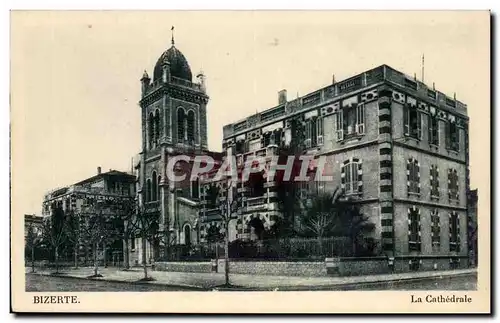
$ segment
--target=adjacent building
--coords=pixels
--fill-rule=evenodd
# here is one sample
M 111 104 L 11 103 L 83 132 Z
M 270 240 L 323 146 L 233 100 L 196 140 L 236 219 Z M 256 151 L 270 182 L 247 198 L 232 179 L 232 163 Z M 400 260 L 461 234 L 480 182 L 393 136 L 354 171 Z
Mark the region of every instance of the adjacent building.
M 65 216 L 73 216 L 80 217 L 86 215 L 87 209 L 90 203 L 97 201 L 111 201 L 115 203 L 119 203 L 135 199 L 136 193 L 136 175 L 111 169 L 107 172 L 102 172 L 99 166 L 95 175 L 71 185 L 64 187 L 55 189 L 49 192 L 44 196 L 42 213 L 44 217 L 52 216 L 56 210 Z M 122 241 L 118 240 L 111 243 L 107 251 L 108 260 L 117 256 L 122 260 L 123 245 Z M 82 241 L 79 247 L 81 259 L 91 260 L 92 247 L 87 245 Z M 113 216 L 108 209 L 102 213 L 106 216 Z
M 468 253 L 467 238 L 467 194 L 469 190 L 469 141 L 467 105 L 429 86 L 386 65 L 382 65 L 342 81 L 333 83 L 301 97 L 289 99 L 286 90 L 278 92 L 278 105 L 223 127 L 223 150 L 235 155 L 240 165 L 250 156 L 259 155 L 269 159 L 283 147 L 295 147 L 316 159 L 325 155 L 330 162 L 328 169 L 333 181 L 306 183 L 305 191 L 332 191 L 338 186 L 360 206 L 362 212 L 376 224 L 375 236 L 379 243 L 381 253 L 395 258 L 395 269 L 400 271 L 444 269 L 466 266 Z M 277 208 L 276 182 L 264 181 L 263 185 L 249 189 L 242 183 L 237 192 L 245 196 L 243 212 L 230 221 L 230 238 L 255 239 L 252 230 L 257 226 L 270 227 L 281 215 Z M 212 226 L 220 226 L 220 219 L 212 204 L 201 209 L 202 237 Z

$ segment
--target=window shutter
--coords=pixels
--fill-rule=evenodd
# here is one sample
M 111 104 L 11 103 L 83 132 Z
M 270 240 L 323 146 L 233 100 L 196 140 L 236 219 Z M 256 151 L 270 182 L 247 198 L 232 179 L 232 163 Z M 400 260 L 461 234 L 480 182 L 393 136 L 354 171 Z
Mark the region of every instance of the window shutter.
M 456 223 L 456 235 L 457 233 L 456 240 L 456 251 L 459 252 L 460 250 L 460 220 L 458 214 L 459 213 L 455 213 Z
M 418 209 L 417 218 L 418 228 L 417 245 L 418 245 L 417 248 L 418 251 L 421 251 L 421 224 L 420 213 L 420 209 Z
M 404 121 L 404 133 L 407 137 L 408 136 L 410 135 L 409 114 L 410 113 L 409 108 L 406 103 L 403 107 Z
M 417 117 L 417 133 L 418 139 L 422 139 L 422 113 L 417 111 L 416 113 Z
M 356 132 L 361 135 L 364 134 L 364 103 L 360 104 L 356 107 L 357 112 L 356 127 Z
M 345 165 L 341 165 L 341 189 L 345 191 L 345 167 L 346 167 Z
M 323 145 L 323 133 L 324 119 L 322 118 L 318 118 L 316 123 L 317 131 L 317 144 L 319 145 Z
M 450 170 L 448 167 L 448 199 L 451 200 L 451 180 L 453 175 L 452 174 L 451 168 Z
M 421 185 L 420 180 L 420 166 L 418 161 L 415 161 L 416 180 L 417 182 L 416 192 L 419 194 L 420 194 L 420 189 Z
M 357 172 L 358 188 L 358 192 L 361 193 L 362 193 L 363 189 L 362 175 L 362 160 L 359 160 L 358 163 Z
M 411 192 L 410 187 L 411 179 L 410 174 L 411 160 L 407 160 L 406 170 L 407 174 L 407 192 L 409 196 L 410 190 Z
M 344 136 L 343 129 L 343 114 L 341 109 L 337 114 L 336 112 L 336 125 L 337 141 L 339 141 L 343 140 L 343 134 Z

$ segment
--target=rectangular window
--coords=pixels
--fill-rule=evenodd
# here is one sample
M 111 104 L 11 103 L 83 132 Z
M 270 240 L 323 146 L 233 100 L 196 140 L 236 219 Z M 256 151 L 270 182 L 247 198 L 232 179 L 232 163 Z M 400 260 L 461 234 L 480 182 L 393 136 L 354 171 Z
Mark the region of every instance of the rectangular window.
M 438 146 L 439 144 L 439 121 L 437 117 L 435 116 L 429 115 L 428 121 L 429 123 L 429 142 L 430 144 Z
M 458 175 L 457 170 L 456 169 L 448 169 L 448 194 L 449 200 L 459 201 L 459 198 Z
M 323 119 L 321 118 L 313 117 L 305 121 L 305 144 L 306 148 L 315 147 L 323 144 Z
M 249 148 L 248 152 L 253 152 L 260 149 L 262 144 L 260 139 L 256 139 L 249 142 Z
M 435 198 L 439 199 L 440 194 L 439 193 L 439 170 L 437 166 L 438 165 L 431 165 L 430 174 L 431 198 Z
M 460 247 L 459 226 L 459 218 L 457 213 L 456 212 L 452 212 L 449 217 L 449 229 L 450 231 L 449 246 L 450 251 L 460 252 Z
M 405 131 L 404 129 L 405 136 L 411 137 L 420 140 L 422 136 L 421 113 L 417 110 L 416 106 L 410 106 L 406 104 L 404 107 L 404 125 Z
M 319 118 L 317 121 L 317 125 L 316 123 L 317 129 L 316 133 L 317 135 L 317 145 L 323 145 L 324 141 L 323 140 L 324 132 L 323 134 L 324 128 L 324 120 L 323 118 Z
M 419 194 L 420 192 L 420 179 L 419 162 L 412 158 L 407 161 L 407 189 L 408 193 L 412 193 Z
M 447 149 L 451 150 L 456 151 L 458 152 L 460 147 L 459 138 L 459 132 L 456 124 L 454 121 L 450 121 L 446 123 L 447 128 L 446 131 L 446 137 Z
M 335 114 L 336 118 L 336 125 L 337 141 L 340 141 L 344 139 L 343 122 L 343 113 L 341 112 Z
M 346 161 L 342 167 L 341 172 L 342 170 L 343 178 L 342 182 L 345 194 L 349 195 L 352 194 L 359 194 L 362 188 L 360 183 L 361 179 L 361 162 L 357 159 L 353 159 L 353 161 Z
M 364 119 L 364 103 L 360 103 L 356 108 L 356 130 L 357 134 L 361 135 L 364 134 L 365 130 Z
M 408 239 L 409 251 L 421 251 L 421 236 L 420 215 L 419 210 L 414 207 L 409 209 L 408 213 Z
M 439 214 L 437 210 L 434 210 L 431 214 L 431 224 L 432 242 L 433 248 L 438 249 L 440 245 L 441 239 L 440 235 L 441 231 L 440 221 Z

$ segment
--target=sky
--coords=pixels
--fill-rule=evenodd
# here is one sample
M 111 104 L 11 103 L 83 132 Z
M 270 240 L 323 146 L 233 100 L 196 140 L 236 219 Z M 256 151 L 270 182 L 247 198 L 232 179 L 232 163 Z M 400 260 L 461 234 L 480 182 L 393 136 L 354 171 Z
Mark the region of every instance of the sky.
M 74 183 L 95 174 L 98 165 L 105 171 L 111 169 L 130 171 L 132 157 L 140 152 L 141 131 L 140 118 L 140 79 L 145 69 L 150 75 L 159 55 L 170 46 L 171 26 L 175 26 L 175 44 L 188 60 L 194 75 L 203 69 L 210 98 L 208 106 L 208 142 L 210 150 L 221 150 L 222 126 L 277 105 L 279 90 L 286 89 L 291 99 L 330 84 L 333 76 L 339 81 L 385 63 L 409 75 L 421 76 L 421 56 L 425 53 L 425 84 L 435 83 L 436 89 L 467 104 L 470 121 L 470 147 L 471 187 L 479 187 L 480 195 L 489 200 L 490 118 L 489 12 L 356 12 L 352 11 L 294 12 L 199 12 L 139 11 L 63 12 L 40 11 L 36 12 L 13 12 L 11 16 L 11 125 L 12 201 L 18 214 L 40 213 L 43 196 L 49 190 Z

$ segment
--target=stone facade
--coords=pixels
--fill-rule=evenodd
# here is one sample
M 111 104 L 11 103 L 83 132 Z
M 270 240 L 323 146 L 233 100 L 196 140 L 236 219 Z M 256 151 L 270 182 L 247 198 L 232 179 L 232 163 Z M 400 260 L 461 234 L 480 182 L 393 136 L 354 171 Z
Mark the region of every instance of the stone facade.
M 328 156 L 330 163 L 326 168 L 333 177 L 332 181 L 320 183 L 318 190 L 332 191 L 339 186 L 349 194 L 376 226 L 375 234 L 386 257 L 394 257 L 396 270 L 416 270 L 437 266 L 441 268 L 462 266 L 467 254 L 467 210 L 466 197 L 469 189 L 468 140 L 468 118 L 465 104 L 387 66 L 383 65 L 343 81 L 331 85 L 291 101 L 286 100 L 284 92 L 280 92 L 279 105 L 224 127 L 223 148 L 236 156 L 237 160 L 244 160 L 251 155 L 263 156 L 269 160 L 282 146 L 301 145 L 304 153 L 315 157 Z M 258 208 L 251 206 L 254 198 L 244 198 L 243 214 L 235 218 L 237 233 L 229 236 L 248 237 L 248 222 L 259 218 L 269 228 L 280 215 L 272 201 L 274 183 L 267 183 Z M 204 227 L 217 226 L 217 217 L 212 210 L 204 208 Z M 248 190 L 242 187 L 237 191 L 244 195 Z M 266 139 L 270 135 L 278 139 L 274 141 Z

